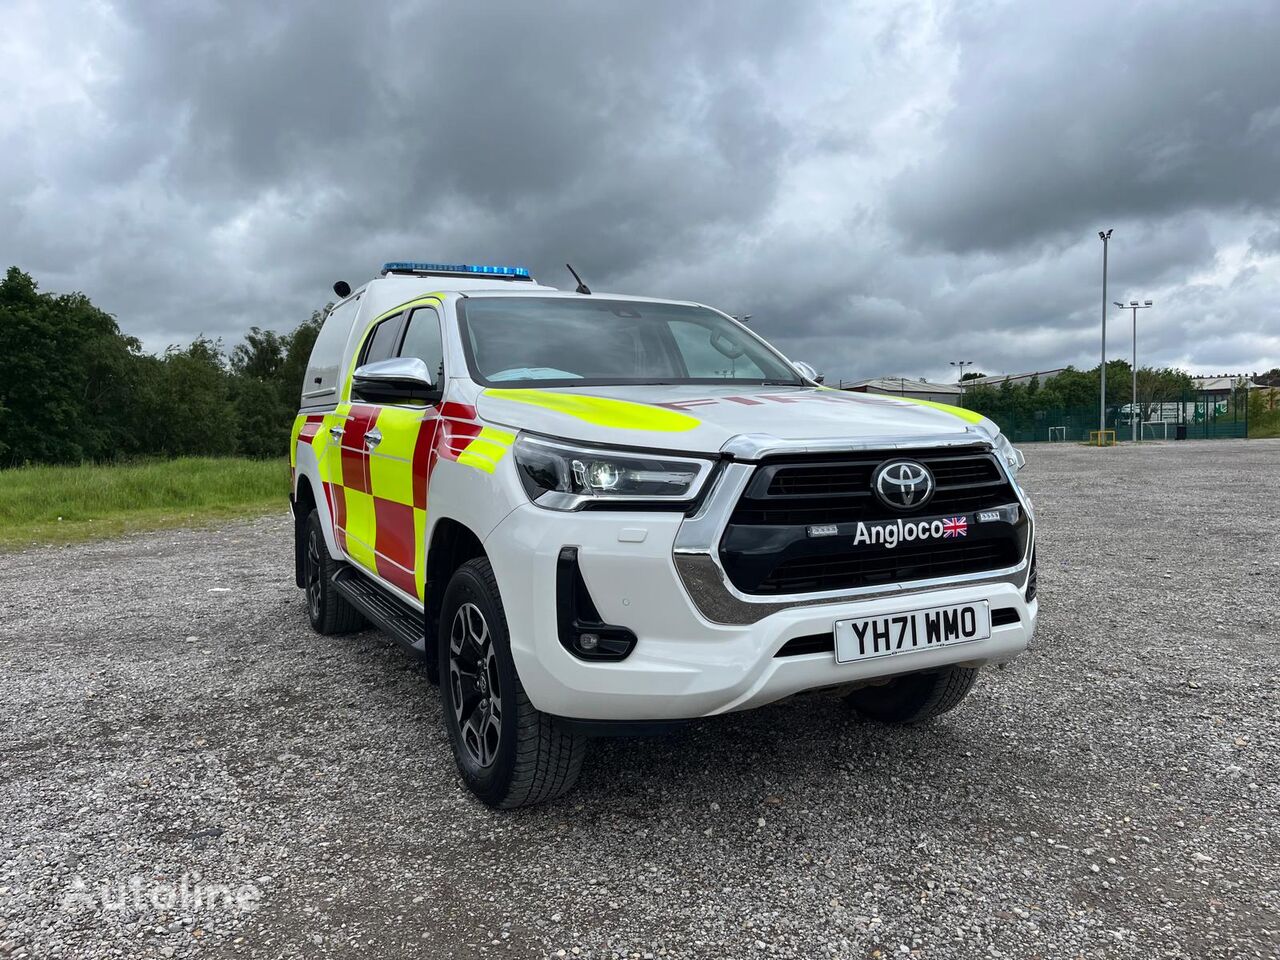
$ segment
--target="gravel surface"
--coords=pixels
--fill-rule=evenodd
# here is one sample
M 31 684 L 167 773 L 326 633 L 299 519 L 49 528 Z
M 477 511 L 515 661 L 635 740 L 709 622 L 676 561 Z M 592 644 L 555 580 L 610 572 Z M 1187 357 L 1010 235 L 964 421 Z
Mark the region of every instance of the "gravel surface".
M 0 555 L 0 957 L 561 956 L 602 957 L 1276 957 L 1280 945 L 1280 677 L 1275 668 L 1280 591 L 1280 442 L 1219 441 L 1098 450 L 1063 445 L 1030 447 L 1025 477 L 1039 510 L 1042 614 L 1034 649 L 1004 671 L 988 670 L 960 709 L 922 728 L 892 729 L 850 720 L 836 700 L 814 696 L 703 723 L 667 739 L 597 742 L 575 793 L 548 807 L 497 815 L 463 795 L 426 675 L 376 633 L 324 638 L 310 632 L 292 574 L 287 522 L 283 515 L 211 531 L 164 532 L 105 543 Z

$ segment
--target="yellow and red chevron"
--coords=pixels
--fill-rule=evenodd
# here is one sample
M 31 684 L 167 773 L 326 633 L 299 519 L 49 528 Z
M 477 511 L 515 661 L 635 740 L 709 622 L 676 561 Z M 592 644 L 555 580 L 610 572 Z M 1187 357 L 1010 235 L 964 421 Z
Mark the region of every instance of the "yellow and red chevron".
M 473 405 L 450 402 L 426 411 L 356 403 L 342 403 L 329 415 L 298 415 L 294 425 L 290 456 L 295 467 L 297 443 L 308 443 L 313 447 L 339 545 L 355 561 L 421 601 L 425 595 L 424 543 L 427 499 L 431 475 L 440 458 L 492 473 L 514 440 L 514 434 L 480 424 Z M 375 455 L 365 452 L 365 434 L 376 426 L 384 436 Z M 338 442 L 328 431 L 341 425 L 343 432 L 337 457 L 329 446 Z

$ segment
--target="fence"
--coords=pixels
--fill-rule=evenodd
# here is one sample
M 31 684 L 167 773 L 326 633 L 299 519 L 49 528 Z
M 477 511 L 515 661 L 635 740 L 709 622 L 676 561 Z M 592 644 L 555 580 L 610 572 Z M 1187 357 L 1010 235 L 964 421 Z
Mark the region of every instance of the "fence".
M 1187 393 L 1181 399 L 1139 404 L 1135 413 L 1128 403 L 1108 406 L 1105 429 L 1114 430 L 1118 441 L 1129 442 L 1134 436 L 1134 419 L 1138 421 L 1138 437 L 1143 440 L 1210 439 L 1243 438 L 1248 436 L 1248 416 L 1245 390 L 1232 394 L 1210 393 Z M 1062 441 L 1079 443 L 1088 441 L 1089 431 L 1099 429 L 1099 408 L 1095 405 L 1070 408 L 1050 408 L 1027 411 L 980 411 L 998 423 L 1004 433 L 1013 443 Z

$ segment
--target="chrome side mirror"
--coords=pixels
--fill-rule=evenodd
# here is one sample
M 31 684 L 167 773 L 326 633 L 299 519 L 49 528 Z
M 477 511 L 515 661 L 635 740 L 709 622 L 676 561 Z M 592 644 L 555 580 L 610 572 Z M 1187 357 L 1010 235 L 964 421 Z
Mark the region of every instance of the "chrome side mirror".
M 802 361 L 794 361 L 792 366 L 804 379 L 819 383 L 824 379 L 813 366 L 806 362 Z
M 369 363 L 357 368 L 353 373 L 351 393 L 352 397 L 366 402 L 399 404 L 410 403 L 431 403 L 440 399 L 441 391 L 432 373 L 423 360 L 415 357 L 399 357 Z

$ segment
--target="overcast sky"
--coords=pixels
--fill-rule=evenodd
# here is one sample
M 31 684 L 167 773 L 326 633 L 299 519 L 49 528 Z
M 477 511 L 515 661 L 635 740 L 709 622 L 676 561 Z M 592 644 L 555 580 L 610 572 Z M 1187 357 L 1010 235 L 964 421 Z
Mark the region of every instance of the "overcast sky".
M 202 332 L 233 343 L 251 325 L 287 330 L 328 299 L 334 279 L 363 282 L 388 258 L 527 264 L 543 282 L 564 286 L 568 259 L 597 290 L 703 300 L 751 321 L 793 358 L 811 361 L 833 381 L 881 374 L 953 378 L 948 360 L 967 359 L 988 374 L 1096 364 L 1099 350 L 1102 227 L 1112 227 L 1110 299 L 1154 298 L 1155 308 L 1140 314 L 1140 360 L 1212 373 L 1280 366 L 1280 2 L 1237 3 L 776 2 L 379 3 L 325 4 L 111 3 L 7 0 L 0 40 L 0 259 L 31 272 L 46 291 L 82 290 L 153 350 Z M 1109 356 L 1129 355 L 1129 317 L 1113 311 Z

